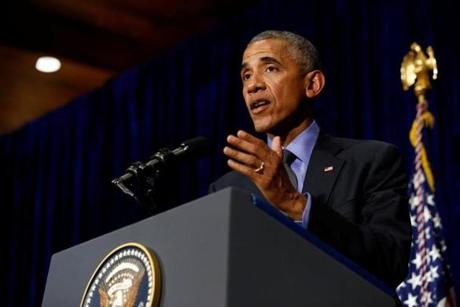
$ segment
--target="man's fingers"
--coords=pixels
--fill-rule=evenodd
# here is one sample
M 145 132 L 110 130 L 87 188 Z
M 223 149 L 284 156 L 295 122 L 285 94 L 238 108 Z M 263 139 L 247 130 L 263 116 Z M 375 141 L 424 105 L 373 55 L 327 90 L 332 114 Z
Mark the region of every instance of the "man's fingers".
M 257 168 L 261 162 L 259 159 L 254 156 L 234 149 L 227 146 L 226 146 L 223 151 L 225 155 L 232 159 L 242 163 L 248 166 Z
M 232 135 L 227 136 L 227 142 L 235 148 L 250 154 L 256 155 L 258 158 L 260 153 L 259 152 L 260 150 L 258 146 L 243 139 Z
M 269 151 L 269 149 L 264 141 L 261 140 L 242 130 L 237 131 L 237 136 L 229 135 L 227 139 L 228 143 L 234 147 L 249 154 L 253 155 L 260 159 L 261 159 L 267 155 Z
M 242 164 L 234 160 L 230 159 L 227 162 L 228 166 L 234 170 L 242 174 L 251 178 L 252 178 L 256 175 L 257 175 L 252 167 Z
M 273 139 L 271 149 L 276 152 L 279 157 L 282 158 L 282 153 L 281 138 L 279 136 L 275 136 Z
M 260 146 L 265 146 L 266 144 L 265 142 L 258 138 L 242 130 L 240 130 L 237 132 L 237 136 L 242 139 L 250 143 Z

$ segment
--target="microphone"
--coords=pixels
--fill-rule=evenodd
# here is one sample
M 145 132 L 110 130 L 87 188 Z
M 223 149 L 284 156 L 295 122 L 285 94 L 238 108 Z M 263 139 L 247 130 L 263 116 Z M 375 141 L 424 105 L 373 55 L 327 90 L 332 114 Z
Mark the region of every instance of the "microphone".
M 185 141 L 179 145 L 176 149 L 172 150 L 172 155 L 178 158 L 197 158 L 208 153 L 209 149 L 209 140 L 204 137 L 201 136 Z
M 207 138 L 200 136 L 182 142 L 177 148 L 173 149 L 164 148 L 159 150 L 151 156 L 149 160 L 143 163 L 141 162 L 135 162 L 127 169 L 125 174 L 113 180 L 112 183 L 117 186 L 129 195 L 133 196 L 133 194 L 130 190 L 126 188 L 126 184 L 130 182 L 137 177 L 152 176 L 157 177 L 160 171 L 172 163 L 181 160 L 185 160 L 199 157 L 207 153 L 209 149 L 209 142 Z

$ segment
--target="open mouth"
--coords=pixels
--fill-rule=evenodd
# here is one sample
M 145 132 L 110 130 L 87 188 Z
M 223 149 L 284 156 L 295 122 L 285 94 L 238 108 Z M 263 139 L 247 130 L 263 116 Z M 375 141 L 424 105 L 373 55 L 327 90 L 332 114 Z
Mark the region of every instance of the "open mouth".
M 256 114 L 266 109 L 270 103 L 270 101 L 268 100 L 261 99 L 256 101 L 255 101 L 250 104 L 250 109 L 252 113 Z

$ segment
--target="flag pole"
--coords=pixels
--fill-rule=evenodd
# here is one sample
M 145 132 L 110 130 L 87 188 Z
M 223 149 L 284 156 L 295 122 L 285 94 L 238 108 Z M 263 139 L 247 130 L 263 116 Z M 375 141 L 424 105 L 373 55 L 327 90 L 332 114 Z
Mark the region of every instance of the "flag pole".
M 403 89 L 407 90 L 413 86 L 415 95 L 417 99 L 416 114 L 409 135 L 410 141 L 414 149 L 415 155 L 413 174 L 410 184 L 410 211 L 413 230 L 413 239 L 408 278 L 400 284 L 396 290 L 399 298 L 404 306 L 414 307 L 419 306 L 456 306 L 455 299 L 453 293 L 452 280 L 447 262 L 446 246 L 443 237 L 440 217 L 434 202 L 435 183 L 433 173 L 428 158 L 427 152 L 423 142 L 423 128 L 434 128 L 434 117 L 428 108 L 428 102 L 426 98 L 426 93 L 431 87 L 430 73 L 433 80 L 437 78 L 438 73 L 437 64 L 433 49 L 430 45 L 426 50 L 426 56 L 419 44 L 415 42 L 411 44 L 410 51 L 404 56 L 401 66 L 400 73 Z

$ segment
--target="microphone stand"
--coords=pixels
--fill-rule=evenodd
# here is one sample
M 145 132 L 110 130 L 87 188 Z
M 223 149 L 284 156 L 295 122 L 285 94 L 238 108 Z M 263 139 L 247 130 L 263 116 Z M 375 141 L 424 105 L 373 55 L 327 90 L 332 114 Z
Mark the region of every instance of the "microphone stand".
M 167 161 L 174 159 L 174 156 L 169 149 L 164 148 L 159 150 L 152 156 L 148 162 L 144 163 L 137 161 L 127 168 L 126 173 L 122 176 L 113 180 L 112 183 L 120 189 L 124 193 L 134 199 L 145 209 L 151 214 L 155 213 L 160 207 L 162 201 L 161 196 L 161 183 L 165 167 Z
M 161 196 L 164 196 L 164 192 L 168 190 L 167 182 L 164 180 L 169 178 L 162 175 L 167 171 L 171 171 L 171 167 L 174 167 L 176 162 L 187 159 L 194 158 L 207 152 L 209 143 L 207 139 L 203 137 L 197 137 L 183 142 L 175 149 L 162 148 L 152 155 L 148 161 L 144 163 L 139 162 L 135 162 L 127 169 L 125 174 L 118 178 L 112 180 L 112 183 L 123 191 L 124 193 L 133 198 L 151 213 L 153 213 L 159 209 L 162 202 L 166 203 L 167 199 L 162 199 Z

